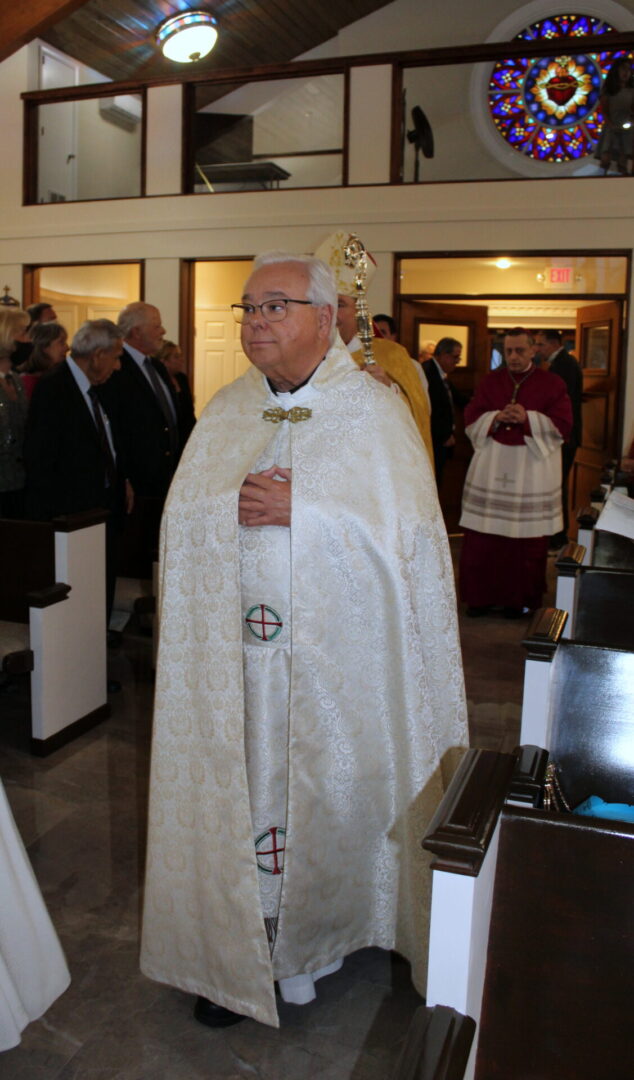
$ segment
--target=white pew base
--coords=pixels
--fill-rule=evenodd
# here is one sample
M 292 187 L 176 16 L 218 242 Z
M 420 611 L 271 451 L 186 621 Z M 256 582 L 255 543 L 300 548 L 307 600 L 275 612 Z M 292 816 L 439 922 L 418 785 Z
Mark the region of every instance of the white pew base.
M 30 641 L 34 656 L 34 669 L 31 676 L 32 753 L 44 757 L 109 715 L 107 696 L 105 601 L 105 526 L 102 518 L 95 523 L 79 524 L 89 516 L 66 519 L 66 528 L 55 522 L 55 578 L 71 587 L 64 602 L 30 608 Z

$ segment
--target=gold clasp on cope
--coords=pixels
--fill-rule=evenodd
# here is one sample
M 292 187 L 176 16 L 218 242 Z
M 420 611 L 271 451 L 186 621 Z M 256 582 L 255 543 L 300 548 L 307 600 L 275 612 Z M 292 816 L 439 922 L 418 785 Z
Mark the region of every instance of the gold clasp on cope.
M 288 419 L 291 423 L 295 423 L 309 419 L 312 414 L 312 409 L 295 406 L 288 410 L 285 410 L 280 407 L 272 408 L 264 410 L 262 417 L 265 421 L 270 421 L 277 424 L 284 420 Z

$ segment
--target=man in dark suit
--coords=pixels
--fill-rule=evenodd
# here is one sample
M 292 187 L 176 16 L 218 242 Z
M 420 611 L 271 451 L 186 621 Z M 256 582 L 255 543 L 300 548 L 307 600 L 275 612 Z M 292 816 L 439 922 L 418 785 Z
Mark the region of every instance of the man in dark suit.
M 446 461 L 452 456 L 455 443 L 455 422 L 454 411 L 455 407 L 463 407 L 466 402 L 448 379 L 461 359 L 462 344 L 449 336 L 438 340 L 433 358 L 424 362 L 422 366 L 427 378 L 431 408 L 431 430 L 437 486 L 440 487 L 443 472 Z
M 125 472 L 135 492 L 135 509 L 127 530 L 124 556 L 128 571 L 149 577 L 158 541 L 158 529 L 164 501 L 182 449 L 178 426 L 178 407 L 165 366 L 155 358 L 161 347 L 165 333 L 159 311 L 153 304 L 135 302 L 126 306 L 120 314 L 117 325 L 124 342 L 120 368 L 100 393 L 101 399 L 118 432 Z
M 97 391 L 119 367 L 122 341 L 118 328 L 106 318 L 85 322 L 74 336 L 69 357 L 38 382 L 34 390 L 28 415 L 24 451 L 26 474 L 25 494 L 27 515 L 34 520 L 49 520 L 58 516 L 98 508 L 110 511 L 106 527 L 106 568 L 107 618 L 110 613 L 114 594 L 118 537 L 127 507 L 131 507 L 132 493 L 125 483 L 115 433 L 99 400 Z
M 155 358 L 161 347 L 165 333 L 159 310 L 148 303 L 134 302 L 122 310 L 117 324 L 124 341 L 120 369 L 103 389 L 100 396 L 119 429 L 126 471 L 136 495 L 164 500 L 180 454 L 180 443 L 177 424 L 177 408 L 164 365 Z
M 538 332 L 535 338 L 536 347 L 535 360 L 544 362 L 551 372 L 561 377 L 566 385 L 572 406 L 573 418 L 573 426 L 570 439 L 562 445 L 562 497 L 564 526 L 562 531 L 551 538 L 551 548 L 558 549 L 568 541 L 569 505 L 569 478 L 576 452 L 582 441 L 582 413 L 583 375 L 577 359 L 562 346 L 561 334 L 555 330 L 546 330 Z

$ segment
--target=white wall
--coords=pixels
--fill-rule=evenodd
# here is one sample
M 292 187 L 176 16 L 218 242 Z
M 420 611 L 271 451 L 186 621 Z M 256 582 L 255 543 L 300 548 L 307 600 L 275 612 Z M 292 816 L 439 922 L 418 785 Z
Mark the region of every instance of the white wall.
M 117 198 L 133 196 L 140 194 L 141 166 L 141 123 L 129 130 L 106 119 L 100 111 L 98 99 L 90 99 L 67 105 L 76 109 L 77 123 L 77 199 Z

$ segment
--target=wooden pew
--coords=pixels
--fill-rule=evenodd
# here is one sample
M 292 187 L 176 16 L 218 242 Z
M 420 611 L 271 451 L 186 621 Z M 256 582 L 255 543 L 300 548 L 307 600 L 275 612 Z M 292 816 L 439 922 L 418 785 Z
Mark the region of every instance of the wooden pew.
M 601 516 L 609 495 L 614 491 L 627 495 L 631 477 L 619 469 L 617 462 L 610 462 L 607 466 L 600 486 L 590 493 L 590 503 L 577 512 L 576 517 L 578 530 L 577 543 L 585 548 L 584 565 L 596 564 L 594 557 L 595 530 L 601 530 Z M 613 564 L 622 569 L 623 564 L 620 560 Z M 610 538 L 604 538 L 604 543 L 611 544 Z
M 599 568 L 627 570 L 634 571 L 634 542 L 627 537 L 601 530 L 599 526 L 595 531 L 592 565 Z
M 534 744 L 550 749 L 552 719 L 565 704 L 562 695 L 568 692 L 576 694 L 579 687 L 583 687 L 583 696 L 578 703 L 584 715 L 586 710 L 602 704 L 600 696 L 603 692 L 599 683 L 594 684 L 594 673 L 618 662 L 623 671 L 629 671 L 629 678 L 634 679 L 634 634 L 628 616 L 631 607 L 624 608 L 617 601 L 615 605 L 613 640 L 608 644 L 593 630 L 598 626 L 600 631 L 611 613 L 603 606 L 594 620 L 592 606 L 589 602 L 583 618 L 579 617 L 580 637 L 573 640 L 562 637 L 567 614 L 556 609 L 542 609 L 533 616 L 523 643 L 527 654 L 525 671 L 520 740 L 521 744 Z M 578 666 L 577 682 L 572 676 L 568 689 L 562 691 L 562 677 L 571 667 Z M 599 597 L 605 597 L 602 575 L 588 576 L 588 585 L 600 584 Z M 587 624 L 588 640 L 582 636 Z M 587 669 L 590 673 L 587 679 L 584 673 Z M 612 576 L 607 584 L 612 585 Z M 634 710 L 634 696 L 631 703 Z
M 13 650 L 6 660 L 7 669 L 31 671 L 31 750 L 43 757 L 108 716 L 106 669 L 105 582 L 105 514 L 100 511 L 91 511 L 43 523 L 0 520 L 0 557 L 4 556 L 4 565 L 11 568 L 3 580 L 7 583 L 0 611 L 6 633 L 8 624 L 21 627 L 23 650 Z
M 634 951 L 631 868 L 634 851 L 634 825 L 548 812 L 530 804 L 539 799 L 546 755 L 534 747 L 525 751 L 518 774 L 515 756 L 479 750 L 468 751 L 430 826 L 423 846 L 434 853 L 430 960 L 427 1007 L 456 1011 L 443 1046 L 442 1070 L 431 1071 L 426 1037 L 412 1025 L 394 1080 L 631 1080 L 634 1043 L 628 1016 Z M 613 717 L 609 702 L 602 711 L 602 724 L 591 740 L 577 745 L 573 761 L 566 759 L 566 729 L 575 714 L 560 717 L 563 742 L 555 744 L 569 791 L 624 801 L 634 778 L 633 758 L 614 777 L 610 766 L 620 761 L 624 737 L 634 743 L 634 715 Z M 477 1037 L 466 1064 L 461 1016 L 469 1016 L 477 1023 Z M 532 761 L 532 785 L 526 782 L 526 758 Z M 465 937 L 460 920 L 467 918 L 472 931 Z M 619 682 L 618 661 L 612 673 L 614 690 Z M 430 961 L 433 955 L 443 958 L 443 969 Z M 478 885 L 483 872 L 492 884 Z M 597 755 L 608 768 L 596 769 Z M 428 1015 L 426 1028 L 431 1031 L 434 1019 Z M 603 776 L 607 787 L 595 789 Z
M 584 549 L 584 553 L 582 564 L 587 565 L 591 564 L 593 551 L 595 530 L 600 511 L 597 506 L 591 504 L 578 511 L 576 516 L 577 524 L 577 544 Z
M 557 594 L 557 608 L 568 611 L 569 617 L 562 633 L 562 637 L 598 644 L 629 648 L 634 648 L 634 620 L 631 615 L 634 608 L 634 569 L 621 569 L 598 566 L 576 565 L 563 567 L 563 580 L 570 583 L 571 589 L 566 597 L 558 587 Z M 567 607 L 559 608 L 565 602 Z
M 560 610 L 566 611 L 573 619 L 576 605 L 576 592 L 578 572 L 583 565 L 587 565 L 587 549 L 581 545 L 574 542 L 569 542 L 561 550 L 557 556 L 555 563 L 556 574 L 555 607 Z M 563 636 L 570 636 L 570 628 L 564 630 Z
M 626 570 L 611 569 L 595 566 L 580 568 L 577 582 L 574 617 L 571 621 L 571 638 L 576 641 L 634 650 L 634 569 Z
M 547 747 L 549 743 L 548 731 L 549 727 L 551 680 L 556 649 L 563 640 L 563 633 L 568 617 L 568 612 L 555 608 L 543 608 L 535 612 L 529 624 L 526 635 L 522 643 L 526 652 L 520 735 L 520 743 Z
M 602 585 L 595 579 L 593 583 L 582 584 L 584 575 L 593 571 L 595 575 L 602 571 L 622 574 L 622 606 L 629 603 L 629 588 L 628 577 L 634 578 L 634 540 L 596 528 L 592 534 L 591 548 L 592 558 L 588 560 L 588 548 L 571 542 L 560 551 L 555 564 L 557 573 L 556 598 L 555 602 L 557 609 L 569 611 L 570 617 L 563 636 L 577 636 L 577 616 L 584 604 L 594 603 L 589 599 L 604 590 L 607 597 L 610 592 L 617 598 L 617 579 Z M 611 632 L 606 625 L 606 635 Z M 578 594 L 581 587 L 583 598 Z
M 468 1062 L 476 1026 L 472 1018 L 462 1015 L 455 1010 L 442 1006 L 431 1008 L 421 1006 L 415 1013 L 409 1028 L 407 1038 L 398 1062 L 394 1080 L 419 1080 L 423 1077 L 427 1080 L 461 1080 Z
M 4 569 L 0 594 L 0 645 L 1 669 L 5 677 L 33 672 L 34 654 L 30 646 L 29 611 L 31 607 L 48 606 L 66 599 L 70 588 L 64 584 L 55 585 L 54 542 L 54 531 L 52 523 L 28 523 L 0 519 L 0 557 Z

